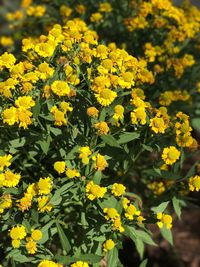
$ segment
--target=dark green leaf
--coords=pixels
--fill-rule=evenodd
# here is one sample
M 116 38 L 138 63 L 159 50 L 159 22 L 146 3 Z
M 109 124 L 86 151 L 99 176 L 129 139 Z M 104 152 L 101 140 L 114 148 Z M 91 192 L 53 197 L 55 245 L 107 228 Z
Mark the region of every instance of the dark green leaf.
M 118 144 L 121 144 L 119 145 L 127 143 L 136 139 L 138 139 L 139 136 L 141 136 L 137 133 L 133 132 L 124 132 L 124 133 L 120 135 L 118 140 Z
M 56 221 L 56 225 L 57 227 L 58 233 L 60 240 L 63 250 L 66 250 L 64 251 L 69 252 L 71 248 L 71 246 L 67 237 L 63 229 L 59 223 L 60 222 Z

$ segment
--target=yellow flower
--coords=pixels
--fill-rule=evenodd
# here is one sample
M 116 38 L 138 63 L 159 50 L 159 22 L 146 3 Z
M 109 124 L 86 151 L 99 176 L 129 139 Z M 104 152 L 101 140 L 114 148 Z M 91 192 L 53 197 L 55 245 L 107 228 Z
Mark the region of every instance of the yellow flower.
M 90 21 L 93 22 L 97 22 L 101 21 L 103 17 L 101 13 L 97 12 L 95 13 L 93 13 L 90 17 Z
M 130 203 L 130 199 L 129 201 L 126 197 L 121 198 L 123 199 L 123 208 L 126 209 L 127 208 L 129 203 Z
M 38 197 L 38 211 L 40 212 L 42 212 L 49 211 L 47 212 L 51 211 L 52 207 L 53 207 L 51 203 L 49 201 L 49 197 L 47 196 L 41 196 L 43 197 Z
M 8 187 L 16 187 L 14 186 L 18 185 L 19 182 L 21 178 L 21 175 L 20 174 L 16 174 L 8 170 L 2 175 L 4 175 L 3 186 Z
M 20 247 L 20 243 L 21 243 L 19 239 L 13 239 L 12 242 L 12 247 L 15 248 L 19 248 Z
M 13 39 L 10 37 L 6 36 L 2 36 L 0 39 L 0 44 L 4 47 L 8 47 L 12 45 L 13 45 Z
M 54 94 L 55 94 L 59 96 L 68 96 L 70 93 L 70 88 L 67 82 L 63 81 L 54 81 L 51 86 L 51 88 Z
M 29 254 L 35 254 L 37 250 L 37 248 L 36 244 L 33 240 L 33 239 L 29 237 L 28 239 L 27 237 L 27 241 L 25 245 L 25 246 Z
M 137 220 L 139 224 L 143 224 L 143 221 L 147 220 L 142 216 L 140 214 L 138 217 L 137 215 Z
M 103 187 L 98 186 L 100 185 L 94 184 L 94 182 L 93 181 L 89 182 L 86 186 L 86 194 L 88 198 L 88 199 L 93 200 L 97 198 L 103 198 L 106 192 L 107 192 L 107 188 Z
M 96 170 L 97 169 L 98 171 L 102 171 L 106 169 L 105 168 L 109 165 L 108 164 L 104 156 L 98 153 L 96 156 L 92 157 L 92 158 L 95 162 L 94 166 Z
M 106 252 L 107 252 L 113 249 L 115 245 L 114 241 L 111 239 L 110 239 L 106 240 L 106 241 L 103 245 L 103 251 Z
M 150 125 L 149 125 L 154 132 L 157 133 L 164 133 L 167 127 L 167 125 L 162 117 L 156 117 L 158 116 L 154 117 L 153 119 L 150 119 Z
M 60 106 L 64 113 L 71 112 L 73 109 L 73 107 L 71 107 L 71 104 L 64 101 L 63 100 L 60 104 Z
M 66 173 L 67 177 L 70 178 L 80 177 L 80 173 L 75 169 L 73 169 L 67 168 Z
M 129 220 L 133 220 L 134 219 L 134 215 L 140 215 L 140 210 L 139 212 L 133 204 L 130 204 L 125 210 L 125 217 L 129 219 Z
M 3 169 L 10 166 L 11 164 L 10 160 L 12 159 L 12 155 L 8 154 L 9 155 L 0 156 L 0 171 L 3 171 Z
M 6 123 L 11 126 L 15 124 L 17 121 L 18 123 L 17 109 L 14 107 L 10 107 L 12 108 L 5 109 L 3 112 L 3 122 Z
M 90 107 L 88 108 L 87 109 L 87 115 L 90 117 L 98 117 L 99 111 L 94 107 Z
M 28 126 L 28 125 L 32 124 L 31 118 L 32 114 L 32 112 L 28 110 L 19 108 L 17 110 L 18 121 L 19 123 L 19 127 L 23 127 L 25 130 Z
M 32 98 L 31 96 L 21 96 L 23 97 L 19 97 L 17 98 L 19 99 L 15 100 L 15 104 L 18 108 L 23 109 L 29 109 L 34 106 L 35 106 L 35 102 Z
M 129 89 L 136 83 L 132 80 L 134 79 L 134 74 L 130 72 L 125 72 L 120 75 L 122 76 L 119 80 L 119 84 L 123 89 L 125 88 Z
M 145 125 L 146 123 L 146 116 L 147 118 L 145 108 L 141 107 L 142 108 L 137 108 L 132 112 L 131 113 L 131 120 L 132 124 L 136 124 L 141 123 L 139 124 Z
M 40 178 L 38 183 L 37 184 L 38 191 L 40 195 L 44 195 L 42 194 L 46 195 L 50 193 L 52 189 L 52 181 L 50 177 L 45 177 L 47 178 Z
M 72 264 L 71 265 L 70 267 L 89 267 L 88 263 L 86 262 L 80 261 L 78 261 Z
M 64 112 L 59 110 L 56 106 L 53 106 L 50 111 L 53 114 L 55 122 L 53 123 L 57 126 L 67 125 L 67 119 L 65 118 L 65 114 Z
M 37 229 L 33 229 L 35 230 L 32 230 L 31 237 L 33 240 L 38 241 L 41 239 L 43 235 L 41 230 Z
M 114 100 L 117 96 L 117 93 L 109 89 L 101 89 L 99 93 L 95 94 L 95 98 L 96 97 L 98 102 L 103 106 L 109 106 Z
M 122 184 L 114 183 L 112 186 L 112 194 L 114 194 L 116 196 L 120 196 L 124 194 L 126 190 L 126 187 Z
M 64 161 L 56 161 L 54 164 L 54 169 L 60 174 L 61 174 L 65 172 L 66 165 Z
M 4 209 L 9 208 L 12 206 L 12 202 L 11 195 L 9 194 L 3 194 L 0 198 L 0 209 Z
M 172 227 L 172 217 L 170 215 L 161 213 L 157 213 L 157 218 L 159 221 L 157 223 L 158 227 L 161 228 L 165 225 L 167 229 L 171 229 Z
M 195 175 L 197 176 L 190 177 L 189 182 L 189 190 L 192 191 L 197 191 L 197 193 L 200 189 L 200 177 L 199 175 Z
M 16 61 L 16 59 L 14 55 L 10 53 L 6 52 L 0 56 L 0 68 L 3 67 L 9 68 L 8 69 L 13 67 Z
M 50 67 L 48 63 L 45 62 L 41 63 L 38 67 L 39 77 L 43 80 L 44 80 L 53 76 L 54 72 L 54 69 Z
M 173 164 L 179 159 L 180 155 L 180 151 L 173 146 L 168 147 L 164 148 L 162 154 L 162 158 L 167 165 L 171 165 Z
M 18 225 L 16 226 L 11 229 L 9 234 L 10 234 L 11 239 L 18 240 L 16 239 L 20 240 L 24 239 L 26 236 L 27 235 L 25 227 L 22 225 Z
M 32 196 L 30 194 L 26 193 L 25 193 L 24 197 L 20 198 L 22 199 L 17 200 L 17 205 L 22 212 L 26 211 L 24 210 L 29 210 L 31 208 L 32 202 Z
M 124 228 L 122 225 L 121 218 L 120 217 L 116 217 L 112 220 L 113 222 L 113 230 L 116 230 L 120 232 L 120 233 L 124 232 L 125 229 Z
M 104 216 L 106 219 L 107 220 L 113 220 L 118 217 L 120 217 L 120 216 L 116 209 L 114 208 L 104 208 L 103 211 L 106 215 Z
M 55 49 L 55 45 L 54 47 L 51 43 L 46 42 L 48 43 L 41 43 L 37 44 L 34 48 L 35 52 L 37 52 L 38 55 L 42 57 L 51 57 L 53 54 Z
M 63 267 L 63 265 L 61 265 L 49 260 L 43 260 L 39 263 L 38 267 Z
M 80 147 L 79 149 L 80 155 L 79 153 L 79 158 L 82 159 L 82 163 L 86 165 L 89 163 L 89 157 L 92 153 L 89 147 L 90 146 L 86 146 L 84 147 Z
M 116 105 L 114 108 L 115 114 L 114 112 L 113 119 L 117 121 L 120 119 L 121 121 L 124 117 L 124 107 L 121 105 Z
M 100 122 L 98 123 L 97 123 L 93 126 L 98 130 L 98 134 L 101 135 L 107 135 L 110 129 L 109 128 L 107 123 L 105 122 Z
M 101 2 L 99 6 L 99 10 L 100 12 L 104 12 L 108 13 L 112 11 L 112 7 L 110 3 L 106 2 L 102 3 Z

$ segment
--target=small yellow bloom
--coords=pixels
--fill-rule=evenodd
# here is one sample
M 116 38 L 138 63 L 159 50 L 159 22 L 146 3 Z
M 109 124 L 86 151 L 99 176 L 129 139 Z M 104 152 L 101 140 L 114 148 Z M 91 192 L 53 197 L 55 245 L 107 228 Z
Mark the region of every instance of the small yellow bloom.
M 14 186 L 18 185 L 19 182 L 21 178 L 21 175 L 20 174 L 16 174 L 8 170 L 6 171 L 5 171 L 4 175 L 3 173 L 4 177 L 3 186 L 8 187 L 16 187 Z
M 78 261 L 72 264 L 71 265 L 70 267 L 89 267 L 88 263 L 86 262 L 80 261 Z
M 106 240 L 106 241 L 103 245 L 103 251 L 106 252 L 107 252 L 113 249 L 115 245 L 114 241 L 111 239 L 110 239 Z
M 140 215 L 140 210 L 139 212 L 133 204 L 130 204 L 125 210 L 125 217 L 129 219 L 129 220 L 133 220 L 134 219 L 134 215 Z
M 106 169 L 105 168 L 109 165 L 108 164 L 104 156 L 99 153 L 95 156 L 91 158 L 95 161 L 95 162 L 94 166 L 96 170 L 97 169 L 98 171 L 102 171 Z
M 49 197 L 47 196 L 41 196 L 43 197 L 38 197 L 38 211 L 44 213 L 42 212 L 48 211 L 46 212 L 50 212 L 53 207 L 51 203 L 49 201 Z
M 106 215 L 105 216 L 106 220 L 113 220 L 118 217 L 120 216 L 116 209 L 114 208 L 104 208 L 103 211 Z
M 86 146 L 84 147 L 80 147 L 79 149 L 79 153 L 80 151 L 79 157 L 82 161 L 83 164 L 86 165 L 89 163 L 89 157 L 92 153 L 89 147 L 90 146 Z
M 112 186 L 112 194 L 114 194 L 116 196 L 120 196 L 124 194 L 126 190 L 126 187 L 122 184 L 114 183 Z
M 21 243 L 19 239 L 13 239 L 12 242 L 12 247 L 15 248 L 19 248 L 20 247 L 20 243 Z
M 107 135 L 110 129 L 109 128 L 107 123 L 105 122 L 100 122 L 98 123 L 97 123 L 93 126 L 98 130 L 98 134 L 101 135 Z
M 93 200 L 97 198 L 103 198 L 106 192 L 107 192 L 107 188 L 106 187 L 102 187 L 96 184 L 95 185 L 93 181 L 89 182 L 86 186 L 86 194 L 88 198 L 88 199 Z
M 40 178 L 38 183 L 37 184 L 38 191 L 40 195 L 47 195 L 51 192 L 52 188 L 52 181 L 50 177 L 45 177 L 47 178 Z
M 31 236 L 34 241 L 39 241 L 42 237 L 43 236 L 42 231 L 38 229 L 33 229 L 35 230 L 32 230 Z
M 27 234 L 26 231 L 25 227 L 22 225 L 18 225 L 14 227 L 10 230 L 10 235 L 11 239 L 17 240 L 15 239 L 21 240 L 25 238 Z
M 0 156 L 0 171 L 3 171 L 3 169 L 10 166 L 11 164 L 10 160 L 12 159 L 12 155 L 8 154 L 9 155 Z
M 109 106 L 114 100 L 117 96 L 117 93 L 109 89 L 101 89 L 99 93 L 95 94 L 95 98 L 96 97 L 98 102 L 103 106 Z
M 189 182 L 189 187 L 190 191 L 197 191 L 197 193 L 200 189 L 200 177 L 199 175 L 195 175 L 197 176 L 190 177 Z
M 71 179 L 71 178 L 80 177 L 80 173 L 75 169 L 73 169 L 67 168 L 66 173 L 67 177 Z
M 70 88 L 67 82 L 63 81 L 54 81 L 51 86 L 51 88 L 54 94 L 58 95 L 59 96 L 69 96 L 70 92 Z
M 164 148 L 162 154 L 162 158 L 167 165 L 171 165 L 173 164 L 179 159 L 180 155 L 180 151 L 173 146 L 168 147 Z
M 167 229 L 171 229 L 172 227 L 172 217 L 170 215 L 161 213 L 157 213 L 157 218 L 159 221 L 157 223 L 158 227 L 161 228 L 165 225 Z
M 15 104 L 18 108 L 23 109 L 29 109 L 34 106 L 35 106 L 35 102 L 32 98 L 31 96 L 21 96 L 23 97 L 19 97 L 17 98 L 19 99 L 15 100 Z
M 87 109 L 87 115 L 90 117 L 98 117 L 99 111 L 94 107 L 90 107 L 88 108 Z
M 54 169 L 59 173 L 57 174 L 61 174 L 65 172 L 66 165 L 64 161 L 56 161 L 54 164 Z
M 25 245 L 25 246 L 29 254 L 35 254 L 37 250 L 36 241 L 35 243 L 33 239 L 29 237 L 28 239 L 27 237 L 27 241 Z

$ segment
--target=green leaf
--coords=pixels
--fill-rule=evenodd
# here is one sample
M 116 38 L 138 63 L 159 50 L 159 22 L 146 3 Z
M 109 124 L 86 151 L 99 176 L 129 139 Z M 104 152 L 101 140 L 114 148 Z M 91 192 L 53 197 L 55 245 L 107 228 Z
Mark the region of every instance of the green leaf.
M 153 152 L 153 148 L 150 146 L 143 144 L 142 143 L 142 148 L 143 146 L 144 150 L 151 152 Z
M 102 141 L 111 146 L 112 147 L 116 147 L 121 148 L 121 147 L 118 143 L 117 141 L 113 136 L 109 135 L 102 135 L 101 137 Z
M 181 215 L 181 209 L 182 205 L 180 204 L 183 202 L 175 197 L 173 197 L 172 201 L 174 209 L 179 219 L 180 219 Z
M 38 144 L 39 144 L 41 148 L 44 153 L 44 154 L 48 155 L 46 154 L 48 153 L 51 141 L 51 138 L 49 134 L 47 137 L 47 140 L 39 141 Z
M 51 226 L 55 223 L 55 221 L 52 221 L 48 222 L 44 227 L 43 226 L 41 230 L 43 234 L 42 239 L 41 238 L 38 242 L 39 244 L 43 244 L 46 243 L 46 242 L 49 238 L 49 230 Z
M 142 240 L 138 238 L 136 238 L 135 242 L 136 248 L 138 252 L 141 259 L 143 258 L 144 252 L 144 244 Z
M 76 260 L 85 261 L 91 264 L 100 263 L 100 262 L 102 258 L 102 256 L 94 254 L 83 254 L 85 255 L 81 255 L 76 258 Z
M 167 240 L 172 246 L 173 244 L 173 238 L 171 230 L 166 228 L 165 224 L 160 230 L 161 232 L 161 234 L 165 240 Z
M 54 206 L 55 204 L 55 206 L 60 204 L 62 200 L 62 198 L 60 194 L 60 190 L 58 190 L 60 189 L 56 190 L 54 195 L 53 196 L 50 201 Z
M 36 105 L 32 108 L 33 118 L 36 119 L 37 119 L 40 113 L 41 107 L 41 105 L 39 99 L 36 103 Z
M 197 130 L 200 130 L 200 119 L 198 118 L 193 118 L 191 122 L 192 127 Z
M 159 205 L 155 207 L 152 207 L 151 210 L 155 212 L 153 213 L 157 213 L 162 212 L 167 208 L 169 201 L 165 202 L 164 202 Z
M 115 197 L 113 196 L 110 197 L 110 198 L 103 201 L 99 201 L 99 204 L 102 209 L 107 208 L 116 208 L 118 202 L 117 201 Z
M 148 262 L 148 259 L 144 259 L 146 260 L 143 260 L 139 266 L 140 267 L 146 267 Z
M 55 258 L 59 263 L 64 264 L 69 264 L 76 261 L 75 260 L 73 257 L 67 256 L 55 256 Z
M 127 236 L 133 240 L 135 243 L 136 237 L 136 231 L 134 227 L 129 226 L 125 226 L 125 232 L 126 236 Z
M 97 173 L 96 171 L 93 177 L 93 180 L 95 184 L 100 184 L 100 183 L 102 176 L 102 172 L 101 171 L 97 171 Z
M 51 126 L 50 131 L 56 136 L 57 136 L 61 134 L 62 134 L 62 130 L 58 128 L 52 127 Z
M 135 230 L 137 237 L 138 237 L 145 243 L 150 245 L 157 246 L 157 244 L 156 244 L 148 233 L 144 231 L 139 230 Z
M 58 233 L 60 240 L 63 250 L 66 250 L 64 251 L 69 252 L 71 248 L 71 246 L 67 237 L 65 234 L 65 233 L 58 221 L 56 221 L 56 225 L 57 227 Z
M 118 251 L 116 247 L 115 247 L 107 253 L 107 267 L 117 267 L 117 264 L 119 260 L 118 257 Z
M 10 253 L 8 254 L 8 258 L 10 258 L 15 261 L 19 263 L 25 263 L 30 262 L 35 258 L 31 257 L 27 257 L 24 255 L 22 255 L 20 251 L 16 249 L 15 249 L 11 252 L 13 252 L 12 254 Z
M 16 148 L 23 147 L 26 141 L 27 140 L 23 137 L 21 138 L 14 139 L 10 141 L 9 142 L 9 143 L 12 148 Z
M 118 144 L 122 145 L 120 144 L 125 144 L 136 139 L 138 139 L 139 136 L 141 136 L 137 133 L 133 132 L 125 132 L 119 136 L 118 143 Z

